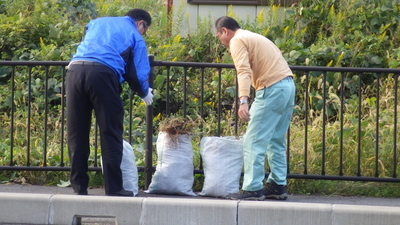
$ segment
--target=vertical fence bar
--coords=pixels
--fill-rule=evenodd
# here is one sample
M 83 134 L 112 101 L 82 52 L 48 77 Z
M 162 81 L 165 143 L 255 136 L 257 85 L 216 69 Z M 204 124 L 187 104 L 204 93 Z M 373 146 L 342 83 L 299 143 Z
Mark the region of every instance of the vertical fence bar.
M 200 115 L 203 120 L 204 112 L 204 93 L 205 75 L 205 69 L 203 66 L 201 69 L 201 88 L 200 93 L 201 91 L 200 100 Z M 200 162 L 199 169 L 202 170 L 203 170 L 203 161 L 201 155 L 200 156 Z M 201 137 L 199 138 L 202 138 L 203 128 L 203 123 L 200 123 L 200 127 Z
M 47 166 L 47 162 L 46 164 L 47 158 L 47 142 L 48 126 L 47 128 L 48 120 L 48 86 L 49 70 L 49 66 L 45 66 L 45 104 L 44 123 L 44 128 L 43 147 L 43 165 L 41 166 Z
M 65 83 L 66 71 L 65 67 L 62 66 L 62 75 L 61 100 L 61 110 L 62 108 L 61 115 L 61 147 L 60 166 L 63 167 L 64 165 L 64 143 L 65 117 Z
M 286 142 L 287 142 L 286 154 L 287 154 L 286 158 L 287 164 L 287 174 L 290 174 L 290 136 L 291 138 L 290 133 L 290 124 L 288 129 Z
M 11 114 L 10 135 L 10 145 L 11 143 L 10 150 L 10 159 L 9 166 L 13 166 L 14 164 L 13 160 L 14 142 L 14 124 L 15 110 L 15 106 L 16 108 L 14 101 L 15 103 L 14 97 L 15 99 L 15 66 L 12 66 L 11 77 Z
M 153 105 L 147 105 L 146 108 L 146 142 L 145 163 L 145 170 L 144 168 L 145 176 L 145 189 L 148 189 L 149 185 L 150 185 L 153 171 L 152 163 L 153 143 Z M 154 80 L 153 82 L 154 76 L 154 56 L 150 54 L 149 59 L 150 64 L 149 83 L 149 87 L 153 88 L 154 84 Z
M 217 131 L 217 136 L 220 136 L 221 134 L 221 113 L 222 115 L 221 101 L 222 79 L 222 69 L 220 68 L 218 68 L 218 95 L 217 93 L 218 99 L 218 114 L 217 119 L 218 121 L 217 126 L 218 124 Z
M 304 108 L 305 114 L 304 112 L 305 117 L 304 128 L 305 126 L 304 134 L 305 138 L 304 139 L 304 170 L 303 174 L 305 174 L 305 176 L 308 172 L 308 166 L 307 162 L 308 154 L 308 119 L 309 101 L 309 87 L 308 89 L 309 83 L 309 72 L 306 72 L 305 75 L 306 76 L 305 83 L 305 88 L 304 86 L 305 94 L 305 98 L 304 96 L 305 102 Z
M 322 162 L 321 175 L 325 175 L 326 154 L 326 125 L 327 115 L 326 117 L 327 112 L 326 107 L 327 89 L 326 85 L 327 81 L 326 78 L 327 74 L 326 71 L 323 71 L 323 99 L 322 118 L 323 116 L 322 123 Z
M 238 132 L 239 120 L 238 111 L 239 107 L 239 103 L 238 98 L 239 100 L 238 92 L 239 88 L 238 85 L 238 81 L 237 74 L 235 74 L 235 95 L 234 102 L 235 124 L 235 136 L 239 136 Z
M 359 83 L 358 84 L 359 88 L 358 86 L 358 130 L 357 149 L 357 176 L 361 176 L 361 130 L 362 122 L 361 124 L 362 112 L 362 108 L 361 110 L 362 104 L 362 95 L 363 97 L 362 90 L 362 83 L 363 73 L 359 73 L 358 76 Z
M 376 120 L 375 141 L 375 177 L 379 177 L 379 141 L 380 137 L 379 132 L 379 120 L 380 112 L 379 108 L 380 98 L 379 96 L 380 92 L 380 75 L 381 74 L 377 73 L 377 77 L 376 88 L 377 88 L 376 93 Z
M 201 91 L 200 100 L 200 115 L 202 119 L 204 115 L 204 92 L 205 76 L 205 69 L 203 66 L 201 69 L 201 85 L 200 89 L 201 87 L 200 93 Z M 200 128 L 201 132 L 203 127 L 202 124 L 200 124 Z
M 398 139 L 397 132 L 397 122 L 398 124 L 397 117 L 398 116 L 397 105 L 399 104 L 398 99 L 398 80 L 399 74 L 395 74 L 394 77 L 394 104 L 394 124 L 393 143 L 393 159 L 394 157 L 393 164 L 393 178 L 396 178 L 397 176 L 397 137 Z
M 183 94 L 184 92 L 183 101 L 183 117 L 186 118 L 187 114 L 187 67 L 184 67 L 184 87 Z
M 97 159 L 98 151 L 98 131 L 97 118 L 95 121 L 94 127 L 95 126 L 94 136 L 95 138 L 95 144 L 94 149 L 95 147 L 94 162 L 94 167 L 95 167 L 99 166 L 97 165 L 98 157 Z
M 345 84 L 344 77 L 345 75 L 342 71 L 341 75 L 340 96 L 341 107 L 340 105 L 340 144 L 339 151 L 340 149 L 339 170 L 339 175 L 342 176 L 343 176 L 343 136 L 344 110 L 344 94 L 345 96 L 344 89 Z
M 27 142 L 27 155 L 26 153 L 27 159 L 27 166 L 30 166 L 30 138 L 31 120 L 31 107 L 32 89 L 32 68 L 30 65 L 28 68 L 28 96 L 27 115 L 27 128 L 26 132 Z
M 167 66 L 167 75 L 166 92 L 166 113 L 168 117 L 170 114 L 170 66 Z
M 131 145 L 132 143 L 132 133 L 133 117 L 133 94 L 131 90 L 129 92 L 129 113 L 128 117 L 129 119 L 129 123 L 128 121 L 129 127 L 128 132 L 129 138 L 128 140 Z

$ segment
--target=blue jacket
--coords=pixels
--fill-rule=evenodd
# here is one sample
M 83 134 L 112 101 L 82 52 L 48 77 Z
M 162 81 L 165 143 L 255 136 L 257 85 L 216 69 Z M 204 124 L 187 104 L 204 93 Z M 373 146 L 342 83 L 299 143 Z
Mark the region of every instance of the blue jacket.
M 126 16 L 124 17 L 103 17 L 91 21 L 86 25 L 84 38 L 78 47 L 76 52 L 71 61 L 80 60 L 86 60 L 101 63 L 113 69 L 119 78 L 120 83 L 127 81 L 132 91 L 136 92 L 142 98 L 148 94 L 149 84 L 148 82 L 150 69 L 146 44 L 143 38 L 137 29 L 135 22 L 132 18 Z

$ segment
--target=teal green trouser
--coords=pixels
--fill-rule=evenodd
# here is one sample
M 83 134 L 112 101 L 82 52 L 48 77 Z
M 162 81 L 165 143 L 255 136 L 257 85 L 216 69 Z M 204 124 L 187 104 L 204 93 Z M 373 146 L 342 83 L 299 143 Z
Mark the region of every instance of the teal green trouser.
M 286 134 L 288 130 L 292 115 L 294 106 L 295 90 L 295 86 L 292 77 L 288 77 L 273 85 L 256 92 L 256 96 L 250 110 L 250 119 L 244 139 L 244 144 L 243 148 L 244 156 L 244 179 L 242 189 L 248 191 L 257 191 L 263 188 L 263 181 L 265 177 L 265 169 L 264 164 L 265 158 L 267 155 L 269 166 L 271 171 L 267 179 L 267 183 L 273 181 L 279 185 L 286 185 L 287 172 L 286 149 Z

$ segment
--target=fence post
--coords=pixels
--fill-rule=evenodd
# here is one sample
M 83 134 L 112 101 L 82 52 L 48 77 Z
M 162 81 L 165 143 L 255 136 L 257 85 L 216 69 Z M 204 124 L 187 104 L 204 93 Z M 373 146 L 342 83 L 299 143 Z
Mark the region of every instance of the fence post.
M 153 171 L 152 166 L 152 157 L 153 127 L 153 106 L 151 105 L 147 105 L 146 108 L 146 143 L 145 164 L 145 170 L 144 168 L 145 176 L 145 189 L 149 189 L 148 188 L 151 182 L 152 174 Z M 153 87 L 153 82 L 154 76 L 153 72 L 154 62 L 154 57 L 153 55 L 149 55 L 150 68 L 149 81 L 149 85 L 152 89 Z

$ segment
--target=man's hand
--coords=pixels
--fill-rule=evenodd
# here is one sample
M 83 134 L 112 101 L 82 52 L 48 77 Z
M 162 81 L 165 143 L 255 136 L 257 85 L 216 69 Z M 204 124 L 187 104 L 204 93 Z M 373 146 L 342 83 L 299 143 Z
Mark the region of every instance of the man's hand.
M 147 105 L 151 105 L 153 101 L 153 97 L 152 90 L 154 89 L 150 88 L 149 87 L 148 93 L 146 97 L 142 98 L 143 102 Z
M 246 102 L 245 104 L 240 104 L 238 112 L 239 118 L 246 122 L 248 122 L 250 119 L 249 106 Z

